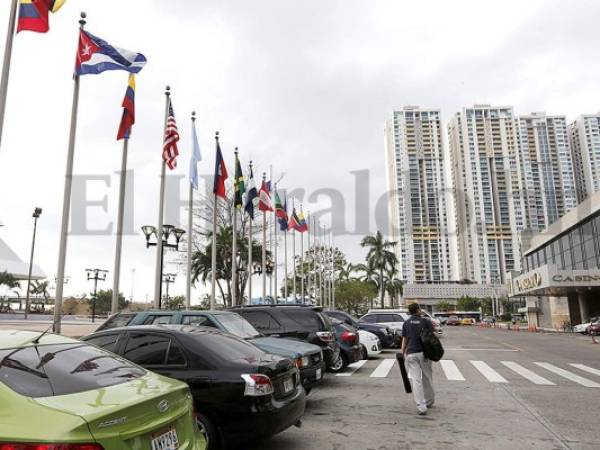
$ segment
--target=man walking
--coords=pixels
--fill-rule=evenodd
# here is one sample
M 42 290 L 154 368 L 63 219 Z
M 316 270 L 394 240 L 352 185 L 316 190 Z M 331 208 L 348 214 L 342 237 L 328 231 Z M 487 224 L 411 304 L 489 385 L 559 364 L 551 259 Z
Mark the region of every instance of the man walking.
M 412 381 L 412 388 L 419 415 L 427 415 L 427 407 L 431 407 L 434 403 L 434 393 L 432 375 L 432 362 L 425 358 L 421 341 L 420 336 L 422 329 L 426 328 L 432 331 L 432 325 L 429 319 L 421 316 L 421 312 L 418 304 L 412 303 L 408 308 L 410 314 L 410 318 L 404 322 L 402 333 L 403 340 L 401 350 L 404 356 L 407 370 Z

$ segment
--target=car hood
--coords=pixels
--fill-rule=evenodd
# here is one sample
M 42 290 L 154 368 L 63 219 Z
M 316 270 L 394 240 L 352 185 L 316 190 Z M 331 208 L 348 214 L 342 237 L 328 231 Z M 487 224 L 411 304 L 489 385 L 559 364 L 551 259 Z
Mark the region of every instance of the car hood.
M 250 342 L 265 352 L 283 356 L 293 359 L 307 355 L 321 352 L 321 347 L 301 341 L 291 339 L 287 339 L 270 337 L 258 337 L 250 340 Z

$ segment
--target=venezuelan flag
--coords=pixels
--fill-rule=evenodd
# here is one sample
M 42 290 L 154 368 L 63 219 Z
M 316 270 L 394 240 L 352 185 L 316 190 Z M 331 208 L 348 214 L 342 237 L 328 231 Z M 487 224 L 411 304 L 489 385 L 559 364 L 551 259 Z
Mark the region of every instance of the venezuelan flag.
M 53 13 L 57 11 L 62 7 L 66 0 L 19 0 L 19 17 L 18 21 L 17 32 L 24 31 L 30 31 L 44 33 L 49 31 L 49 12 Z
M 129 75 L 128 85 L 124 99 L 122 103 L 123 113 L 118 132 L 117 140 L 126 138 L 127 140 L 130 136 L 131 128 L 135 121 L 135 77 L 134 73 Z

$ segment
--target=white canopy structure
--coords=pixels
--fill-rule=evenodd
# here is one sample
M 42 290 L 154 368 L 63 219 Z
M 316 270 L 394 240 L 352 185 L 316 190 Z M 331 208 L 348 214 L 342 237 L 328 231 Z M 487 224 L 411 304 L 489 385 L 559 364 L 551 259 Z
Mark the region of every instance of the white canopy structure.
M 29 264 L 22 261 L 14 251 L 0 238 L 0 272 L 6 271 L 18 280 L 25 280 L 28 278 Z M 34 264 L 32 270 L 32 280 L 46 279 L 47 277 L 43 270 L 38 265 Z

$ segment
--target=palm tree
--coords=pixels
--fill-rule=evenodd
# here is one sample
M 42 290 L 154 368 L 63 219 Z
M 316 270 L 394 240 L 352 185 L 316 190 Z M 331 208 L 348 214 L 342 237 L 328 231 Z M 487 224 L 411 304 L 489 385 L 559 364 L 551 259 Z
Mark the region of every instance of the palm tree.
M 11 274 L 6 271 L 0 273 L 0 286 L 5 286 L 9 289 L 11 289 L 19 295 L 17 291 L 20 287 L 19 281 Z M 3 300 L 0 300 L 0 312 L 3 308 Z M 10 302 L 9 304 L 10 308 Z
M 372 266 L 378 275 L 379 279 L 379 283 L 380 301 L 382 306 L 384 305 L 385 285 L 384 273 L 389 269 L 395 269 L 397 262 L 397 258 L 393 250 L 393 249 L 397 242 L 386 241 L 379 230 L 375 235 L 369 235 L 364 237 L 361 242 L 361 246 L 369 249 L 366 258 L 369 265 Z
M 346 263 L 348 264 L 344 265 L 340 268 L 339 275 L 339 280 L 342 281 L 348 281 L 354 277 L 351 276 L 354 271 L 355 271 L 355 267 L 356 266 L 351 263 Z
M 48 281 L 37 281 L 33 280 L 30 286 L 29 293 L 35 297 L 33 298 L 39 298 L 40 295 L 43 299 L 43 304 L 47 301 L 49 297 L 49 293 L 48 291 L 49 285 Z
M 370 263 L 364 264 L 360 263 L 355 265 L 354 266 L 354 270 L 359 273 L 362 273 L 362 275 L 358 277 L 358 280 L 372 285 L 378 292 L 380 288 L 379 278 L 375 269 Z M 373 297 L 370 300 L 370 308 L 373 309 Z
M 395 267 L 387 270 L 384 278 L 385 282 L 385 289 L 391 300 L 393 308 L 399 305 L 398 304 L 397 300 L 402 296 L 403 292 L 403 283 L 400 279 L 396 277 L 397 273 L 398 273 Z

